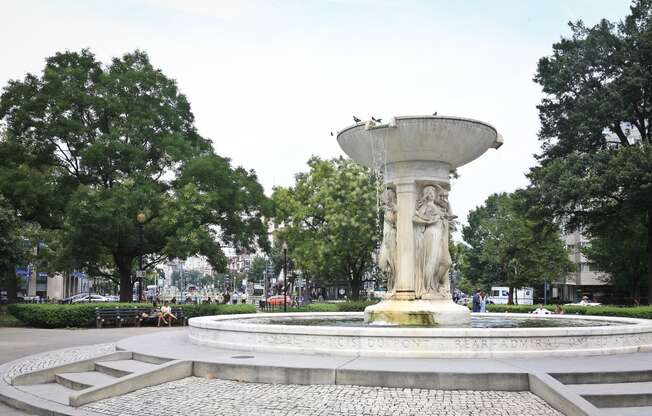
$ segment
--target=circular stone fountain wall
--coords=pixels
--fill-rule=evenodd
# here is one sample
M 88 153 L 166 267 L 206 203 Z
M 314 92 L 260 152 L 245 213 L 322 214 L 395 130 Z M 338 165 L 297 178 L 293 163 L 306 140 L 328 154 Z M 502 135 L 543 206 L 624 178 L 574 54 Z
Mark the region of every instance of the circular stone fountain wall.
M 544 319 L 565 320 L 583 320 L 596 325 L 585 327 L 514 328 L 409 328 L 364 326 L 358 327 L 336 326 L 286 325 L 270 323 L 272 319 L 306 319 L 329 320 L 362 318 L 363 313 L 292 313 L 288 314 L 256 314 L 200 317 L 190 319 L 190 341 L 195 344 L 230 350 L 377 357 L 466 358 L 602 355 L 652 351 L 652 322 L 640 319 L 570 315 L 558 316 L 547 315 Z M 478 315 L 485 317 L 502 317 L 539 319 L 536 315 L 487 313 Z

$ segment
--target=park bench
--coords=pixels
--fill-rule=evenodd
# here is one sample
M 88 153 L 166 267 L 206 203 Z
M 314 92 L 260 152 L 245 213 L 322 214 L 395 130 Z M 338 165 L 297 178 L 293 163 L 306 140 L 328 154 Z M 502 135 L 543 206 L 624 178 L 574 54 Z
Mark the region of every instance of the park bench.
M 141 317 L 141 313 L 139 312 L 139 308 L 118 308 L 118 314 L 121 321 L 120 325 L 126 324 L 127 325 L 133 324 L 135 326 L 139 326 L 139 322 Z
M 96 308 L 95 310 L 96 328 L 102 328 L 106 323 L 107 325 L 112 324 L 117 327 L 121 327 L 122 323 L 123 322 L 119 312 L 119 308 Z
M 138 312 L 138 319 L 136 325 L 141 326 L 145 322 L 151 322 L 155 324 L 158 322 L 158 317 L 157 313 L 161 308 L 137 308 Z M 178 322 L 181 326 L 186 326 L 188 318 L 186 317 L 182 308 L 172 308 L 171 313 L 175 315 L 177 319 L 173 320 L 173 324 Z
M 182 327 L 183 326 L 186 326 L 188 323 L 188 319 L 184 314 L 184 312 L 182 308 L 172 308 L 172 313 L 177 317 L 176 321 L 180 323 Z

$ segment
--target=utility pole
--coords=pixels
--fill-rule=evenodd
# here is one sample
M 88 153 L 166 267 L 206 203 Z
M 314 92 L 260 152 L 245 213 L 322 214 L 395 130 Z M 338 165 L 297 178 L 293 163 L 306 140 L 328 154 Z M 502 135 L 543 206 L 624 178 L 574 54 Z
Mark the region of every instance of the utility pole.
M 284 307 L 284 312 L 287 312 L 287 282 L 288 278 L 287 273 L 287 252 L 288 246 L 286 242 L 283 242 L 282 248 L 283 250 L 283 256 L 284 260 L 283 265 L 284 278 L 283 285 L 283 293 L 284 297 L 283 301 Z

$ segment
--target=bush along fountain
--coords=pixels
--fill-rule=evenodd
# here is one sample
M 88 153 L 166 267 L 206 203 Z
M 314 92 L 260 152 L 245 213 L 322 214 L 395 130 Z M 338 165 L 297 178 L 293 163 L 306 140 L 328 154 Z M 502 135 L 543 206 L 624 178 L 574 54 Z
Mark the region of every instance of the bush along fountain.
M 337 139 L 342 148 L 353 160 L 383 173 L 386 189 L 383 196 L 384 208 L 384 225 L 383 240 L 378 258 L 380 268 L 388 275 L 388 292 L 384 301 L 365 309 L 365 321 L 369 323 L 426 326 L 464 326 L 470 322 L 469 308 L 454 303 L 451 296 L 448 276 L 451 260 L 448 245 L 450 223 L 456 217 L 452 214 L 448 201 L 451 171 L 477 158 L 490 148 L 496 149 L 502 145 L 502 139 L 495 128 L 485 123 L 469 119 L 435 116 L 406 116 L 392 118 L 388 124 L 358 123 L 339 132 Z

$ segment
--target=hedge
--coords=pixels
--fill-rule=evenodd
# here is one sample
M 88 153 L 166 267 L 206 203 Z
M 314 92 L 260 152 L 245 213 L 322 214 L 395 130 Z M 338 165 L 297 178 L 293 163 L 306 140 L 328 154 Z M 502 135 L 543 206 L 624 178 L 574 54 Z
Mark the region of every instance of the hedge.
M 104 308 L 120 307 L 124 308 L 135 307 L 151 308 L 152 304 L 122 303 L 92 303 L 90 304 L 15 304 L 8 307 L 9 313 L 29 326 L 44 328 L 90 327 L 95 325 L 95 309 L 99 307 Z M 255 306 L 243 304 L 232 305 L 222 304 L 184 304 L 182 305 L 173 305 L 173 307 L 183 309 L 185 317 L 191 317 L 211 315 L 230 314 L 256 313 Z
M 288 312 L 362 312 L 368 306 L 378 303 L 379 300 L 361 300 L 359 301 L 354 301 L 335 303 L 313 303 L 299 307 L 288 308 Z M 280 311 L 273 311 L 276 312 L 282 312 Z
M 591 315 L 598 316 L 608 316 L 634 318 L 652 319 L 652 306 L 627 307 L 607 306 L 590 306 L 562 305 L 565 314 Z M 538 305 L 487 305 L 487 312 L 494 312 L 530 313 L 538 307 Z M 555 311 L 555 305 L 546 305 L 546 310 Z
M 565 314 L 572 314 L 623 317 L 633 318 L 652 319 L 652 306 L 627 307 L 607 306 L 562 306 Z M 377 303 L 377 301 L 353 301 L 341 303 L 313 303 L 302 307 L 294 308 L 288 308 L 288 312 L 331 312 L 354 311 L 363 311 L 368 306 Z M 530 313 L 536 309 L 539 305 L 497 305 L 491 304 L 487 306 L 487 311 L 501 313 L 505 312 L 518 313 Z M 547 305 L 546 308 L 551 311 L 555 310 L 555 305 Z

